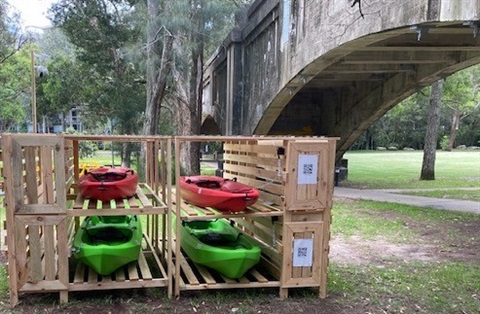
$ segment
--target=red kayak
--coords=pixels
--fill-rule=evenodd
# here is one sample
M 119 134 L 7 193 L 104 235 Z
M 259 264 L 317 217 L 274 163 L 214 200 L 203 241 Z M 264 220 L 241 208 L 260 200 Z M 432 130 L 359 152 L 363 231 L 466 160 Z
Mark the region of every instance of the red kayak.
M 79 178 L 79 192 L 83 197 L 105 201 L 134 196 L 138 182 L 138 177 L 131 168 L 120 168 L 100 167 L 87 172 Z
M 221 211 L 232 212 L 238 212 L 243 210 L 248 206 L 253 204 L 259 199 L 259 191 L 253 187 L 237 182 L 236 179 L 231 180 L 215 176 L 200 175 L 198 176 L 184 176 L 180 177 L 180 192 L 183 199 L 189 203 L 201 207 L 211 207 Z

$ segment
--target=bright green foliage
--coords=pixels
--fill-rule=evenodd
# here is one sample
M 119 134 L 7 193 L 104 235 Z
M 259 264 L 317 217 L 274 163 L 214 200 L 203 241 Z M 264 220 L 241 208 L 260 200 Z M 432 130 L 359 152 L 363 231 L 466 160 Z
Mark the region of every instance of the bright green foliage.
M 384 152 L 380 151 L 349 151 L 344 155 L 348 160 L 348 180 L 343 183 L 353 187 L 378 189 L 415 188 L 438 188 L 465 187 L 478 187 L 480 180 L 480 169 L 479 165 L 480 155 L 480 151 L 457 151 L 451 152 L 437 151 L 436 162 L 436 179 L 427 181 L 418 179 L 418 173 L 421 168 L 423 151 L 408 152 L 400 151 L 395 152 L 391 151 Z
M 71 109 L 76 105 L 80 104 L 83 93 L 83 88 L 82 78 L 80 74 L 79 64 L 75 60 L 62 55 L 56 55 L 49 60 L 47 68 L 49 72 L 47 76 L 37 80 L 37 110 L 39 115 L 43 115 L 54 112 L 66 112 Z
M 458 72 L 445 79 L 443 85 L 442 104 L 440 122 L 440 131 L 438 139 L 439 147 L 446 148 L 451 144 L 449 140 L 452 136 L 452 124 L 457 123 L 458 133 L 454 134 L 457 146 L 462 144 L 469 146 L 480 145 L 480 64 Z M 418 149 L 423 149 L 423 143 L 427 126 L 427 111 L 430 94 L 430 86 L 407 98 L 394 107 L 373 125 L 357 141 L 351 148 L 358 149 L 374 149 L 380 146 L 386 147 L 395 146 L 400 149 L 407 147 Z
M 24 49 L 19 52 L 25 41 L 17 36 L 17 21 L 15 15 L 13 18 L 6 15 L 8 6 L 5 1 L 1 0 L 0 3 L 0 132 L 9 130 L 19 123 L 25 120 L 25 111 L 24 104 L 28 99 L 26 93 L 30 85 L 30 65 L 29 61 L 28 50 Z
M 449 114 L 451 121 L 448 145 L 446 149 L 451 150 L 455 144 L 467 144 L 474 145 L 480 143 L 480 116 L 477 114 L 480 113 L 479 107 L 480 101 L 480 66 L 474 66 L 462 71 L 458 72 L 446 79 L 445 89 L 442 100 L 449 109 Z M 468 127 L 478 130 L 471 133 L 472 137 L 470 143 L 458 142 L 457 138 L 463 119 L 471 115 Z M 469 133 L 464 131 L 463 134 Z
M 25 102 L 29 103 L 30 73 L 30 61 L 28 51 L 25 49 L 9 57 L 0 67 L 0 131 L 6 131 L 16 124 L 24 121 L 26 116 L 24 104 Z
M 130 24 L 126 23 L 125 18 L 131 8 L 128 1 L 116 0 L 104 1 L 100 0 L 90 1 L 83 0 L 79 1 L 73 1 L 63 0 L 58 4 L 53 6 L 52 11 L 54 24 L 62 28 L 70 40 L 77 48 L 77 55 L 79 60 L 88 64 L 95 66 L 97 72 L 108 75 L 113 70 L 119 72 L 123 72 L 128 64 L 121 57 L 119 50 L 130 41 L 136 39 L 139 34 Z
M 480 101 L 480 96 L 479 89 L 480 79 L 477 77 L 480 72 L 480 67 L 472 67 L 462 71 L 460 71 L 452 75 L 445 80 L 443 95 L 442 100 L 446 105 L 454 110 L 467 113 Z
M 0 65 L 0 131 L 6 131 L 25 120 L 26 116 L 26 109 L 24 105 L 30 103 L 30 64 L 29 51 L 24 49 L 14 54 Z
M 69 95 L 71 104 L 73 99 L 84 108 L 84 117 L 91 119 L 85 123 L 93 127 L 99 122 L 104 123 L 109 119 L 115 122 L 116 131 L 123 134 L 136 134 L 139 128 L 141 114 L 144 109 L 145 99 L 144 86 L 137 83 L 139 69 L 127 57 L 124 48 L 139 41 L 139 31 L 129 18 L 133 12 L 130 2 L 118 0 L 104 1 L 61 1 L 58 5 L 54 5 L 52 11 L 54 23 L 62 28 L 69 39 L 76 48 L 76 53 L 79 63 L 73 65 L 72 71 L 73 77 L 68 74 L 61 74 L 65 79 L 61 84 L 70 83 L 77 84 L 73 91 L 75 95 Z M 58 90 L 59 86 L 52 84 L 51 90 Z M 52 100 L 54 96 L 49 96 L 47 100 Z

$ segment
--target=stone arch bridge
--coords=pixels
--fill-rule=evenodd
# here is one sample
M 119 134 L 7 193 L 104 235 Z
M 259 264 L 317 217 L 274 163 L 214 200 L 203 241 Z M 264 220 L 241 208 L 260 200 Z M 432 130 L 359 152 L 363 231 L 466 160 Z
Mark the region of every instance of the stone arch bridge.
M 460 70 L 480 62 L 480 0 L 361 0 L 361 14 L 357 5 L 351 8 L 352 0 L 258 0 L 238 16 L 238 24 L 208 62 L 204 80 L 204 116 L 202 130 L 204 134 L 243 135 L 281 134 L 331 136 L 340 137 L 337 147 L 337 162 L 357 138 L 373 123 L 399 102 L 419 89 Z

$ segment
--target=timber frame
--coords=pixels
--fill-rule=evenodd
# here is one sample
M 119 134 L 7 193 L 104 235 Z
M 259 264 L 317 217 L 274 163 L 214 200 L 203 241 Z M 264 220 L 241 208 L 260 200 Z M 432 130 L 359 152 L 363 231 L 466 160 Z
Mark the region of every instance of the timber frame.
M 320 298 L 326 298 L 326 291 L 336 138 L 326 138 L 214 136 L 118 136 L 13 134 L 3 133 L 1 137 L 5 199 L 10 301 L 12 307 L 18 304 L 20 294 L 39 292 L 58 292 L 61 303 L 68 302 L 68 292 L 80 291 L 164 287 L 170 297 L 179 297 L 181 291 L 191 290 L 278 287 L 280 296 L 286 299 L 290 288 L 318 287 Z M 258 202 L 240 213 L 224 213 L 211 208 L 199 208 L 184 202 L 173 183 L 180 175 L 181 146 L 187 142 L 220 142 L 223 148 L 223 176 L 254 186 L 262 193 Z M 138 143 L 143 146 L 145 154 L 145 182 L 139 183 L 136 195 L 128 199 L 100 202 L 82 198 L 78 193 L 77 185 L 80 172 L 79 146 L 82 141 Z M 247 236 L 251 237 L 262 249 L 262 260 L 242 278 L 235 280 L 224 277 L 214 271 L 195 264 L 183 253 L 179 244 L 181 220 L 206 219 L 230 219 Z M 140 215 L 144 226 L 144 238 L 139 259 L 108 276 L 101 276 L 82 264 L 70 259 L 70 246 L 74 233 L 86 215 L 118 215 L 119 211 L 123 214 Z M 175 171 L 170 167 L 175 159 Z
M 261 193 L 260 200 L 240 213 L 225 213 L 209 208 L 201 208 L 185 203 L 177 192 L 175 196 L 176 233 L 171 242 L 174 246 L 175 264 L 175 297 L 179 296 L 181 290 L 188 290 L 279 287 L 281 298 L 287 298 L 289 288 L 318 287 L 320 298 L 326 298 L 327 273 L 334 172 L 335 150 L 336 138 L 261 137 L 221 136 L 184 136 L 175 138 L 175 156 L 180 156 L 182 144 L 189 142 L 221 142 L 223 147 L 223 178 L 235 178 L 240 182 L 256 187 Z M 191 262 L 178 245 L 180 234 L 181 220 L 212 219 L 230 219 L 246 235 L 251 237 L 262 249 L 261 261 L 241 278 L 237 280 L 227 278 Z M 181 176 L 180 165 L 176 162 L 175 177 Z

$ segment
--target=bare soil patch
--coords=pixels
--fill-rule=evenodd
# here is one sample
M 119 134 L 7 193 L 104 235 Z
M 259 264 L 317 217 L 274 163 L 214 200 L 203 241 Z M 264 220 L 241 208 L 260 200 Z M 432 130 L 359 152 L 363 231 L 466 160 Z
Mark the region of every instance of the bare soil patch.
M 412 222 L 407 225 L 409 229 L 413 229 L 419 236 L 418 240 L 414 243 L 409 244 L 395 243 L 384 238 L 378 238 L 374 240 L 363 239 L 358 236 L 353 236 L 347 239 L 340 235 L 333 235 L 330 244 L 330 260 L 341 263 L 356 264 L 374 263 L 380 265 L 385 261 L 393 259 L 399 259 L 405 261 L 480 261 L 480 222 L 460 222 L 444 223 L 433 225 L 428 225 Z

